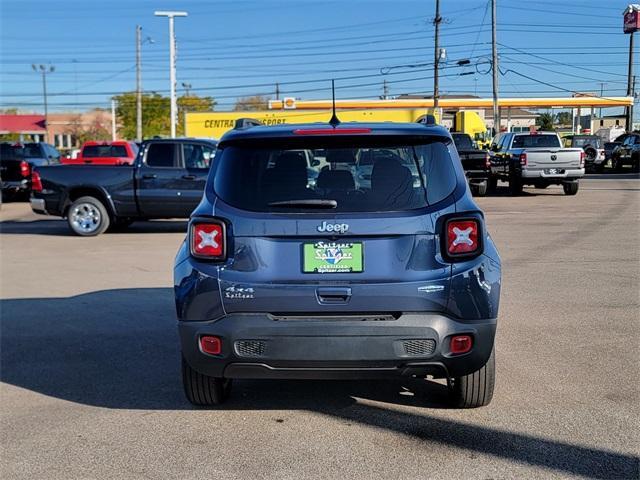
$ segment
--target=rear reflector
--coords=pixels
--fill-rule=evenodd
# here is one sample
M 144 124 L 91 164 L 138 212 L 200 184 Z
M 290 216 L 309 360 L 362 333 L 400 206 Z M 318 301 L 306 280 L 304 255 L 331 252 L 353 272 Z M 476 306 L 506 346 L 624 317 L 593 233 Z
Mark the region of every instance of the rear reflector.
M 225 227 L 223 223 L 218 221 L 210 221 L 212 222 L 193 223 L 190 227 L 190 250 L 192 255 L 198 258 L 217 260 L 224 259 L 226 251 L 225 244 Z
M 294 134 L 299 135 L 341 135 L 358 134 L 362 134 L 371 133 L 371 128 L 321 128 L 319 129 L 297 129 L 293 131 Z
M 490 168 L 491 167 L 490 156 L 488 153 L 485 156 L 485 166 L 486 168 Z
M 478 221 L 473 218 L 468 220 L 452 220 L 448 222 L 446 226 L 447 244 L 447 253 L 452 256 L 472 254 L 479 250 L 479 228 Z
M 201 336 L 200 339 L 200 347 L 203 352 L 209 354 L 213 355 L 217 355 L 221 354 L 221 350 L 222 344 L 220 337 L 210 336 Z
M 31 188 L 33 192 L 42 192 L 43 188 L 40 175 L 37 171 L 33 171 L 31 174 Z
M 585 165 L 585 153 L 586 152 L 582 151 L 580 153 L 580 166 L 582 169 Z
M 473 343 L 472 337 L 469 335 L 458 335 L 452 337 L 450 343 L 450 352 L 453 354 L 460 354 L 469 352 L 472 349 Z

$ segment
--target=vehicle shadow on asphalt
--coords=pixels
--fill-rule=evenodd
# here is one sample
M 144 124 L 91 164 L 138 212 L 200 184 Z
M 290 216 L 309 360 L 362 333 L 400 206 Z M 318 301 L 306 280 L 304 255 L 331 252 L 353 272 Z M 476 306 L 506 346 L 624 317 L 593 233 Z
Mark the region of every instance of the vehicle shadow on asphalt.
M 175 322 L 172 288 L 147 288 L 98 291 L 65 298 L 8 299 L 0 302 L 0 381 L 45 395 L 81 404 L 116 409 L 194 410 L 183 397 L 180 376 L 178 339 Z M 446 409 L 447 390 L 444 384 L 409 378 L 389 381 L 236 381 L 231 399 L 219 410 L 302 410 L 320 413 L 349 423 L 393 431 L 432 444 L 440 444 L 561 472 L 595 478 L 638 478 L 638 458 L 631 455 L 578 446 L 558 441 L 431 416 L 428 411 L 418 412 L 408 407 Z M 283 418 L 275 418 L 276 423 L 284 423 Z
M 0 222 L 0 233 L 5 234 L 53 235 L 54 236 L 66 236 L 77 237 L 71 231 L 66 221 L 62 219 L 53 220 L 47 219 L 43 220 L 20 221 L 10 220 Z M 142 221 L 136 222 L 125 228 L 107 231 L 105 235 L 140 234 L 165 233 L 186 233 L 187 229 L 187 221 L 183 220 L 155 220 L 151 221 Z

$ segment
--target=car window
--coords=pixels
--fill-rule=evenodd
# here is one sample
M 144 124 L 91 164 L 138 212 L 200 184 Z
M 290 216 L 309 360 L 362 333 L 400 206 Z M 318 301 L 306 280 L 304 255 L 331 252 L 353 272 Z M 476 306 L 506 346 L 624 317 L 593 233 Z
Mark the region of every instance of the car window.
M 303 205 L 290 205 L 298 201 L 310 201 L 335 200 L 336 206 L 332 212 L 375 212 L 411 210 L 424 207 L 448 196 L 455 189 L 456 177 L 448 145 L 440 141 L 424 141 L 419 144 L 403 144 L 401 139 L 386 145 L 367 144 L 367 139 L 345 140 L 339 145 L 316 145 L 311 144 L 308 149 L 292 149 L 272 143 L 264 146 L 228 146 L 219 150 L 212 184 L 216 194 L 230 205 L 250 211 L 295 212 L 308 211 L 312 209 Z M 313 155 L 321 148 L 325 151 L 322 160 Z
M 512 144 L 512 148 L 541 148 L 545 147 L 554 148 L 561 147 L 559 139 L 556 135 L 539 135 L 533 134 L 531 135 L 519 135 L 515 136 Z
M 83 148 L 82 152 L 82 156 L 87 158 L 91 158 L 110 157 L 111 155 L 111 145 L 88 145 Z
M 39 144 L 35 143 L 30 143 L 32 144 L 25 144 L 22 149 L 23 155 L 24 157 L 29 158 L 42 158 L 42 153 Z
M 630 137 L 626 137 L 623 142 L 624 145 L 630 145 L 634 143 L 634 137 L 628 136 Z
M 458 150 L 469 150 L 473 149 L 473 143 L 471 139 L 468 135 L 452 135 L 455 145 Z
M 176 156 L 175 154 L 177 145 L 172 143 L 152 143 L 148 148 L 146 155 L 146 164 L 151 167 L 176 167 Z
M 209 168 L 214 155 L 214 149 L 208 146 L 200 144 L 183 144 L 183 155 L 186 169 L 207 169 Z
M 116 157 L 128 157 L 127 150 L 125 146 L 121 145 L 115 145 L 111 147 L 111 155 L 109 156 Z
M 508 146 L 510 135 L 506 134 L 500 138 L 498 145 L 499 150 L 503 150 L 507 148 L 508 148 Z

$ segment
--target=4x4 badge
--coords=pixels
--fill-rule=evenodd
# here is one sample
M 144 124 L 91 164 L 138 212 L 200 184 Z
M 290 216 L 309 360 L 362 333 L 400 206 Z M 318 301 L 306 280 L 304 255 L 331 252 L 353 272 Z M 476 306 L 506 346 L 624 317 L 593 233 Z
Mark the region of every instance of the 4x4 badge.
M 349 225 L 344 223 L 340 224 L 334 223 L 336 224 L 331 224 L 323 221 L 321 225 L 317 227 L 317 231 L 322 233 L 327 232 L 346 233 L 349 228 Z

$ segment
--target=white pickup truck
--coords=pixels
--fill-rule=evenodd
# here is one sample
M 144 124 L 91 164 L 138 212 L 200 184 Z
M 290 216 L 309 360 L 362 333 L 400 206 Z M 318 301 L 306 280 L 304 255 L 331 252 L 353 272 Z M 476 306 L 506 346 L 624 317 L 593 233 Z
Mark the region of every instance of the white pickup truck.
M 489 189 L 495 189 L 498 180 L 508 181 L 512 195 L 517 195 L 521 193 L 524 185 L 533 185 L 537 188 L 545 188 L 552 184 L 562 185 L 566 195 L 574 195 L 578 192 L 579 180 L 585 173 L 585 154 L 581 148 L 562 148 L 560 137 L 554 132 L 524 132 L 522 133 L 502 133 L 493 138 L 490 150 L 491 173 L 489 180 Z

